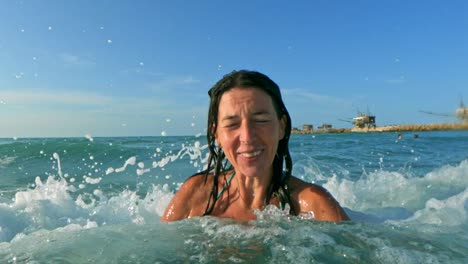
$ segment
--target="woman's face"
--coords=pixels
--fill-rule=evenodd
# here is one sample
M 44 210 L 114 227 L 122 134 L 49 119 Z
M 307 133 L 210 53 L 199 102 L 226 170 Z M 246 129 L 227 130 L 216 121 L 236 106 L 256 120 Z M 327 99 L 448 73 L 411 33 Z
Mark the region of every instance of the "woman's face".
M 218 112 L 216 138 L 218 144 L 223 150 L 231 164 L 235 167 L 236 172 L 248 177 L 267 177 L 271 175 L 272 171 L 272 165 L 277 149 L 279 141 L 284 137 L 284 132 L 286 124 L 285 117 L 278 119 L 271 97 L 262 90 L 255 88 L 241 88 L 235 87 L 223 94 L 220 100 Z

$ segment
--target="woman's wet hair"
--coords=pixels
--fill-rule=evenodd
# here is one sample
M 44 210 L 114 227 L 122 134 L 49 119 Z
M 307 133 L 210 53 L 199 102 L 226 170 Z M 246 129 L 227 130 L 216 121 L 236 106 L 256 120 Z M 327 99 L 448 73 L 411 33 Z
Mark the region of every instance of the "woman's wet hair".
M 272 196 L 277 196 L 280 202 L 281 208 L 284 209 L 285 205 L 289 204 L 291 214 L 295 214 L 287 184 L 291 176 L 292 168 L 292 161 L 290 156 L 288 144 L 291 132 L 291 120 L 288 112 L 283 102 L 279 86 L 267 76 L 256 71 L 241 70 L 228 73 L 209 90 L 210 103 L 208 115 L 207 132 L 207 140 L 210 153 L 209 154 L 207 169 L 205 173 L 205 178 L 212 174 L 213 180 L 213 184 L 204 215 L 209 215 L 213 210 L 217 200 L 219 176 L 232 169 L 232 166 L 227 159 L 222 149 L 216 145 L 215 136 L 218 124 L 217 124 L 220 99 L 224 93 L 236 87 L 241 88 L 252 88 L 261 90 L 265 92 L 271 97 L 278 119 L 285 118 L 286 124 L 284 136 L 279 142 L 276 154 L 273 163 L 273 170 L 272 187 L 270 192 L 267 197 L 268 202 Z

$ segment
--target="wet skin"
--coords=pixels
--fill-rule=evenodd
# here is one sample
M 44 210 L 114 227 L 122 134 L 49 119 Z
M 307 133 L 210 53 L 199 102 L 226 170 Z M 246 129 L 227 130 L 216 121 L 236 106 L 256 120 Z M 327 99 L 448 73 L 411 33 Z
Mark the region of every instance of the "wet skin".
M 222 196 L 217 202 L 211 215 L 221 217 L 231 218 L 242 221 L 246 221 L 255 219 L 254 209 L 263 209 L 266 204 L 279 204 L 276 198 L 266 201 L 273 173 L 273 162 L 279 142 L 284 136 L 286 123 L 286 117 L 279 117 L 275 110 L 271 97 L 262 90 L 254 88 L 233 88 L 223 94 L 220 100 L 215 138 L 218 145 L 225 153 L 227 158 L 234 167 L 235 176 Z M 333 197 L 323 188 L 292 177 L 289 184 L 291 195 L 294 201 L 292 205 L 297 212 L 313 212 L 315 219 L 331 221 L 348 220 L 347 216 Z M 188 179 L 174 197 L 163 216 L 161 221 L 173 221 L 203 215 L 212 185 L 212 176 L 205 183 L 203 175 L 198 175 Z M 221 190 L 226 181 L 228 173 L 220 176 L 218 189 Z

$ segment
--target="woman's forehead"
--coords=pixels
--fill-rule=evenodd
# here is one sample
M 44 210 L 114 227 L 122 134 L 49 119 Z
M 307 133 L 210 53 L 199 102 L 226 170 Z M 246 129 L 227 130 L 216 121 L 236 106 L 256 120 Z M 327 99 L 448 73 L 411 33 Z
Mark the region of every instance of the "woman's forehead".
M 246 101 L 263 102 L 272 102 L 271 96 L 261 89 L 254 87 L 235 87 L 225 92 L 221 97 L 220 102 L 220 107 L 224 101 L 225 102 L 238 103 Z
M 218 108 L 220 113 L 225 110 L 229 111 L 229 109 L 234 108 L 241 107 L 239 106 L 246 107 L 253 109 L 262 108 L 263 110 L 272 109 L 274 108 L 273 104 L 272 99 L 268 94 L 260 89 L 256 88 L 233 88 L 222 95 Z

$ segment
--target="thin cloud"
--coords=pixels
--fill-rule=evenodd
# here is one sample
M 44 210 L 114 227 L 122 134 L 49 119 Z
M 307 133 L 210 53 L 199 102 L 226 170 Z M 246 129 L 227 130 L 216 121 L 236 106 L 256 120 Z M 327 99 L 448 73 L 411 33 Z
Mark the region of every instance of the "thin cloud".
M 393 84 L 399 84 L 406 83 L 407 80 L 406 80 L 405 76 L 401 76 L 398 78 L 389 79 L 385 80 L 386 83 Z
M 401 84 L 406 83 L 406 80 L 404 79 L 389 79 L 384 81 L 387 83 L 392 84 Z
M 40 90 L 29 90 L 17 91 L 7 90 L 5 91 L 0 91 L 0 99 L 6 104 L 15 104 L 13 105 L 24 104 L 28 105 L 35 104 L 40 104 L 44 105 L 51 104 L 82 105 L 100 105 L 108 103 L 112 100 L 108 97 L 102 96 L 95 94 L 82 92 L 70 91 L 62 91 Z
M 344 104 L 349 102 L 345 100 L 340 98 L 339 98 L 326 95 L 322 95 L 313 93 L 304 89 L 284 89 L 282 90 L 283 96 L 298 99 L 296 98 L 306 99 L 316 103 L 327 104 L 331 103 L 334 104 Z
M 89 92 L 77 91 L 28 90 L 17 91 L 8 90 L 4 91 L 0 91 L 0 105 L 5 110 L 21 110 L 36 112 L 43 112 L 60 110 L 66 112 L 70 111 L 74 113 L 83 112 L 92 112 L 110 115 L 127 115 L 150 116 L 155 113 L 168 112 L 182 112 L 179 105 L 170 100 L 152 95 L 143 95 L 139 97 L 127 97 L 105 96 Z
M 334 124 L 339 119 L 349 115 L 350 109 L 352 105 L 351 98 L 347 99 L 314 93 L 304 89 L 282 89 L 283 96 L 287 107 L 289 108 L 289 112 L 293 121 L 293 125 L 299 126 L 303 124 L 312 124 L 317 125 L 325 123 L 330 123 Z
M 160 77 L 164 75 L 164 73 L 162 72 L 155 72 L 148 70 L 141 66 L 138 66 L 134 67 L 121 70 L 121 73 L 127 75 L 135 74 L 136 75 L 143 75 L 156 77 Z
M 94 60 L 89 56 L 82 55 L 78 55 L 67 53 L 60 53 L 59 56 L 60 60 L 63 62 L 67 65 L 80 66 L 93 66 L 96 64 Z
M 158 135 L 164 130 L 172 134 L 176 130 L 196 129 L 190 124 L 201 124 L 193 116 L 204 116 L 206 109 L 203 104 L 199 104 L 183 107 L 179 104 L 154 95 L 135 97 L 128 97 L 106 96 L 80 91 L 27 90 L 29 91 L 0 91 L 0 116 L 9 126 L 0 131 L 0 137 L 24 136 L 79 136 L 88 133 L 99 135 L 137 135 L 143 131 L 149 135 Z M 169 123 L 165 122 L 169 117 L 173 121 Z
M 150 89 L 155 92 L 168 91 L 175 89 L 182 88 L 186 88 L 196 84 L 200 83 L 200 80 L 196 79 L 191 75 L 187 75 L 185 76 L 170 76 L 163 79 L 159 81 L 155 82 L 150 85 Z

